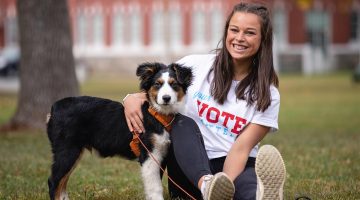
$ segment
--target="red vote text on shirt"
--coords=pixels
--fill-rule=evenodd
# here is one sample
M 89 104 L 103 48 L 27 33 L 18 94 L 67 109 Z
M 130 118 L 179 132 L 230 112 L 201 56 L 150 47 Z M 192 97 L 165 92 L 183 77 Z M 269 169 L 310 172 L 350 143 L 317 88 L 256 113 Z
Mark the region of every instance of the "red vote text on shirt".
M 205 119 L 210 123 L 216 124 L 220 121 L 224 127 L 228 128 L 231 132 L 235 134 L 239 134 L 242 127 L 246 124 L 247 120 L 233 114 L 223 111 L 220 110 L 215 107 L 209 106 L 209 105 L 198 100 L 197 101 L 198 111 L 199 117 Z M 233 124 L 232 127 L 228 127 L 228 124 Z M 233 122 L 234 123 L 229 123 L 229 122 Z

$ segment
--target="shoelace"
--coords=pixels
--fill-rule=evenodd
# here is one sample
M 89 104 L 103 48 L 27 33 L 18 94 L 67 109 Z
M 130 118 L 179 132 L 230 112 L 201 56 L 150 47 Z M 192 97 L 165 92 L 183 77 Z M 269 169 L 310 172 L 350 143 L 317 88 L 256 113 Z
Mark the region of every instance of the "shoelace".
M 205 175 L 203 181 L 203 185 L 201 187 L 201 192 L 204 197 L 206 190 L 206 185 L 209 184 L 210 181 L 213 176 L 214 175 Z

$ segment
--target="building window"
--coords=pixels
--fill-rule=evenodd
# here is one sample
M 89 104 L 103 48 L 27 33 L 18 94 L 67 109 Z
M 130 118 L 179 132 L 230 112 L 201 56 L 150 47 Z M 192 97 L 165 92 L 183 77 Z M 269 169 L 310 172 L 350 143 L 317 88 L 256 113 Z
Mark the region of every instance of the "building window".
M 93 40 L 93 44 L 97 46 L 103 46 L 104 44 L 104 19 L 101 13 L 96 13 L 93 17 L 93 31 L 94 35 Z
M 138 9 L 134 9 L 136 10 L 132 10 L 130 17 L 130 45 L 133 47 L 138 47 L 139 45 L 143 45 L 142 34 L 143 30 L 142 29 L 142 21 L 140 13 Z
M 114 16 L 113 23 L 112 36 L 113 44 L 116 46 L 120 46 L 124 44 L 125 32 L 124 33 L 125 27 L 125 21 L 124 14 L 120 12 L 116 12 Z
M 163 45 L 165 36 L 164 35 L 164 12 L 158 10 L 154 10 L 152 16 L 152 20 L 151 25 L 152 23 L 151 30 L 151 41 L 152 45 Z
M 205 43 L 205 38 L 206 34 L 205 29 L 205 13 L 202 11 L 195 11 L 197 12 L 193 12 L 193 14 L 192 19 L 193 17 L 192 24 L 192 44 L 197 45 L 204 45 Z
M 6 17 L 4 22 L 5 32 L 5 46 L 15 45 L 18 44 L 18 34 L 17 17 L 15 16 L 10 16 Z
M 275 9 L 273 17 L 274 23 L 274 35 L 277 40 L 277 43 L 278 41 L 280 45 L 283 45 L 287 43 L 287 26 L 286 15 L 283 9 Z
M 223 29 L 223 14 L 221 10 L 219 9 L 213 9 L 211 13 L 211 46 L 212 48 L 217 46 L 221 40 L 222 39 Z
M 328 13 L 322 10 L 318 9 L 314 9 L 309 11 L 306 13 L 306 26 L 307 30 L 308 40 L 311 45 L 315 47 L 319 47 L 325 49 L 326 45 L 327 45 L 329 36 L 327 33 L 329 33 L 329 26 L 330 28 L 329 21 L 329 17 Z
M 86 46 L 88 42 L 88 24 L 87 17 L 84 12 L 78 12 L 77 17 L 77 28 L 76 26 L 77 32 L 77 37 L 76 44 L 80 46 Z
M 170 44 L 172 47 L 176 47 L 180 45 L 182 45 L 183 37 L 182 18 L 181 14 L 179 10 L 180 9 L 174 9 L 169 12 L 170 22 L 170 31 L 169 29 Z
M 351 40 L 355 41 L 359 40 L 360 42 L 360 11 L 358 10 L 353 10 L 350 15 L 350 36 Z

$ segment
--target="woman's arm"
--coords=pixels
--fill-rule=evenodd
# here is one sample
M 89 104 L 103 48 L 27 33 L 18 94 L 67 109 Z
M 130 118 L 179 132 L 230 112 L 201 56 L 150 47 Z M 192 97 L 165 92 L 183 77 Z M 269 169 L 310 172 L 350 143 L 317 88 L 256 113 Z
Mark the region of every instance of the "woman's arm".
M 238 137 L 232 146 L 226 158 L 224 165 L 223 170 L 230 178 L 233 182 L 239 174 L 244 170 L 249 155 L 252 148 L 262 140 L 270 129 L 269 127 L 264 126 L 256 124 L 250 123 L 243 131 Z
M 143 92 L 138 93 L 128 94 L 123 100 L 124 110 L 127 123 L 128 126 L 131 132 L 135 130 L 140 133 L 144 132 L 145 131 L 143 125 L 143 117 L 141 109 L 142 104 L 147 100 L 146 98 L 146 94 Z

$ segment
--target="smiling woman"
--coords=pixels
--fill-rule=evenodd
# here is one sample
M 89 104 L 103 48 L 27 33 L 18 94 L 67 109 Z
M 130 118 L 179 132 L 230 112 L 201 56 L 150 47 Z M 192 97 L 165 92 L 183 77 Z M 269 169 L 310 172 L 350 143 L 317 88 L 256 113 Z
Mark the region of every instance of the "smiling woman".
M 255 199 L 257 191 L 257 183 L 263 190 L 259 192 L 258 199 L 265 194 L 274 197 L 271 199 L 282 199 L 282 189 L 285 179 L 285 168 L 281 156 L 275 148 L 270 148 L 260 151 L 258 143 L 265 137 L 267 133 L 278 129 L 278 115 L 280 104 L 280 97 L 278 89 L 278 78 L 273 66 L 272 47 L 272 26 L 270 22 L 270 14 L 267 8 L 262 5 L 250 3 L 242 3 L 235 5 L 225 24 L 220 48 L 216 50 L 215 54 L 203 55 L 190 55 L 181 59 L 176 63 L 192 66 L 194 73 L 194 80 L 186 97 L 186 110 L 181 112 L 189 117 L 174 124 L 171 136 L 172 145 L 168 157 L 168 163 L 167 167 L 169 175 L 196 198 L 223 200 L 232 199 Z M 138 130 L 142 130 L 142 117 L 139 109 L 144 98 L 139 95 L 131 95 L 124 103 L 128 126 Z M 172 198 L 189 198 L 169 181 L 169 192 Z M 269 183 L 276 184 L 275 188 L 268 189 Z M 258 183 L 256 173 L 262 175 Z
M 250 13 L 246 13 L 238 12 L 233 15 L 230 21 L 229 27 L 227 31 L 226 47 L 232 57 L 234 65 L 234 80 L 242 80 L 248 73 L 249 69 L 248 69 L 253 61 L 253 57 L 258 51 L 260 46 L 261 40 L 261 32 L 260 19 L 257 15 Z

